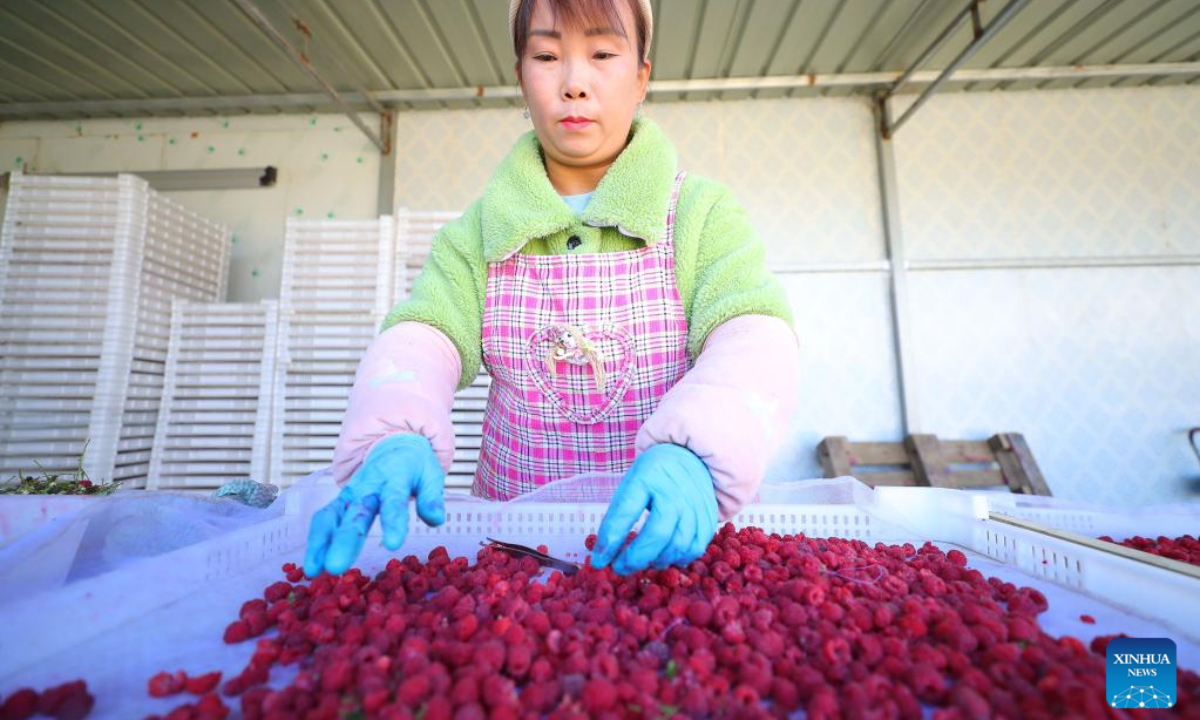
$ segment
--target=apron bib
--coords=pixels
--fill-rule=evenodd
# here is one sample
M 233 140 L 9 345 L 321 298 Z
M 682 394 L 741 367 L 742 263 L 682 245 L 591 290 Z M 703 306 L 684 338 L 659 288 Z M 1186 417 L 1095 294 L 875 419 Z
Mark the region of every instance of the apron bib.
M 677 199 L 685 173 L 678 172 L 671 195 L 665 237 L 654 245 L 622 252 L 543 256 L 516 254 L 489 265 L 482 328 L 483 360 L 492 380 L 482 428 L 482 441 L 472 494 L 491 499 L 508 500 L 553 481 L 585 473 L 623 474 L 634 461 L 636 434 L 663 396 L 687 371 L 687 321 L 676 284 L 673 239 Z

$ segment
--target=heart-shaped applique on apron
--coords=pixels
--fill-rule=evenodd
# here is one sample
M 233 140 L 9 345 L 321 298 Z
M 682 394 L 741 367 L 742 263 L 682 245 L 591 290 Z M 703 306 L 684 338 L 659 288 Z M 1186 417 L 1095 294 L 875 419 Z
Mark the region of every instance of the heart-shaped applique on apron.
M 577 423 L 592 424 L 605 419 L 626 393 L 633 373 L 635 353 L 634 340 L 627 330 L 617 325 L 594 327 L 553 324 L 536 331 L 529 339 L 526 361 L 529 372 L 538 388 L 563 416 Z

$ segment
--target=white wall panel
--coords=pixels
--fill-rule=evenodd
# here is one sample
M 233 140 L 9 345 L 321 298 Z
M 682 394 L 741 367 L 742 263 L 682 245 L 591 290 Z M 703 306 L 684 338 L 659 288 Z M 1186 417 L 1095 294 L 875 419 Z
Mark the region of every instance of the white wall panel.
M 902 222 L 910 259 L 1038 258 L 1200 254 L 1200 90 L 1192 87 L 1005 93 L 946 94 L 931 99 L 897 134 L 896 151 Z
M 1111 504 L 1141 505 L 1184 499 L 1200 473 L 1186 438 L 1186 429 L 1200 423 L 1200 267 L 1150 268 L 1128 268 L 927 272 L 910 274 L 917 387 L 915 391 L 923 431 L 949 438 L 983 438 L 1001 431 L 1023 432 L 1055 496 Z
M 789 440 L 773 461 L 767 477 L 783 481 L 822 476 L 822 471 L 814 449 L 825 435 L 845 435 L 854 439 L 895 439 L 901 437 L 901 428 L 897 374 L 891 338 L 887 278 L 884 273 L 790 273 L 781 275 L 795 314 L 795 328 L 800 341 L 800 391 L 797 407 L 787 432 Z

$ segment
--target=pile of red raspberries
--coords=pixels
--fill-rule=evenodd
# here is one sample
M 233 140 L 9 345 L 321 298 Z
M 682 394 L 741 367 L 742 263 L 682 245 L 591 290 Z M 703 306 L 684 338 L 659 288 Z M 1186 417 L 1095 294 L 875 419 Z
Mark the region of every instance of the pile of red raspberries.
M 484 547 L 473 564 L 438 547 L 423 564 L 415 556 L 391 560 L 373 580 L 358 570 L 305 582 L 302 570 L 289 563 L 282 568 L 287 578 L 266 588 L 263 598 L 248 601 L 224 633 L 228 644 L 258 638 L 250 662 L 217 688 L 248 720 L 307 719 L 464 720 L 660 718 L 893 718 L 945 720 L 996 718 L 1200 718 L 1200 675 L 1179 668 L 1176 705 L 1168 710 L 1119 710 L 1105 704 L 1105 648 L 1114 635 L 1095 638 L 1088 647 L 1074 637 L 1055 638 L 1040 630 L 1037 617 L 1048 608 L 1042 593 L 981 575 L 960 551 L 846 540 L 773 535 L 725 525 L 702 558 L 685 568 L 650 569 L 625 578 L 587 565 L 576 575 L 543 574 L 536 561 Z M 149 685 L 153 694 L 171 694 L 188 681 L 163 673 Z M 213 716 L 187 702 L 163 717 L 168 720 L 197 720 Z M 292 682 L 271 681 L 272 668 L 293 665 Z
M 345 717 L 434 720 L 545 718 L 785 718 L 802 709 L 809 718 L 923 718 L 928 708 L 934 720 L 981 718 L 1124 717 L 1105 703 L 1105 636 L 1087 647 L 1073 637 L 1054 638 L 1041 631 L 1036 618 L 1048 605 L 1038 590 L 1016 587 L 968 568 L 963 553 L 924 547 L 869 545 L 861 541 L 772 535 L 725 525 L 702 558 L 685 568 L 651 569 L 625 578 L 586 566 L 573 577 L 554 572 L 542 583 L 536 561 L 484 547 L 473 566 L 438 547 L 423 564 L 415 556 L 393 560 L 372 580 L 356 570 L 304 583 L 301 569 L 284 565 L 288 580 L 268 586 L 263 599 L 249 600 L 224 635 L 229 643 L 278 631 L 258 642 L 250 664 L 221 688 L 227 696 L 239 695 L 246 720 L 292 717 L 337 720 Z M 1142 713 L 1200 718 L 1200 675 L 1179 670 L 1177 703 L 1172 709 Z M 266 687 L 273 665 L 300 663 L 296 679 L 280 690 Z
M 1172 538 L 1161 536 L 1155 539 L 1137 536 L 1118 542 L 1109 536 L 1099 536 L 1100 540 L 1120 545 L 1163 557 L 1194 565 L 1200 566 L 1200 541 L 1194 535 L 1184 535 L 1177 538 Z

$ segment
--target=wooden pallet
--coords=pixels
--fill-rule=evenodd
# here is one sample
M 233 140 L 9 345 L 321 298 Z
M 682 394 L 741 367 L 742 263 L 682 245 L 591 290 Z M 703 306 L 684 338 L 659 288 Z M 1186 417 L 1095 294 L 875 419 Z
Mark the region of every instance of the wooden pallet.
M 1018 433 L 999 433 L 986 440 L 940 440 L 933 434 L 915 434 L 907 436 L 903 442 L 851 442 L 842 436 L 825 437 L 818 446 L 818 455 L 826 477 L 853 476 L 872 486 L 924 486 L 967 489 L 1000 486 L 1007 486 L 1012 492 L 1050 496 L 1051 492 L 1024 437 Z

